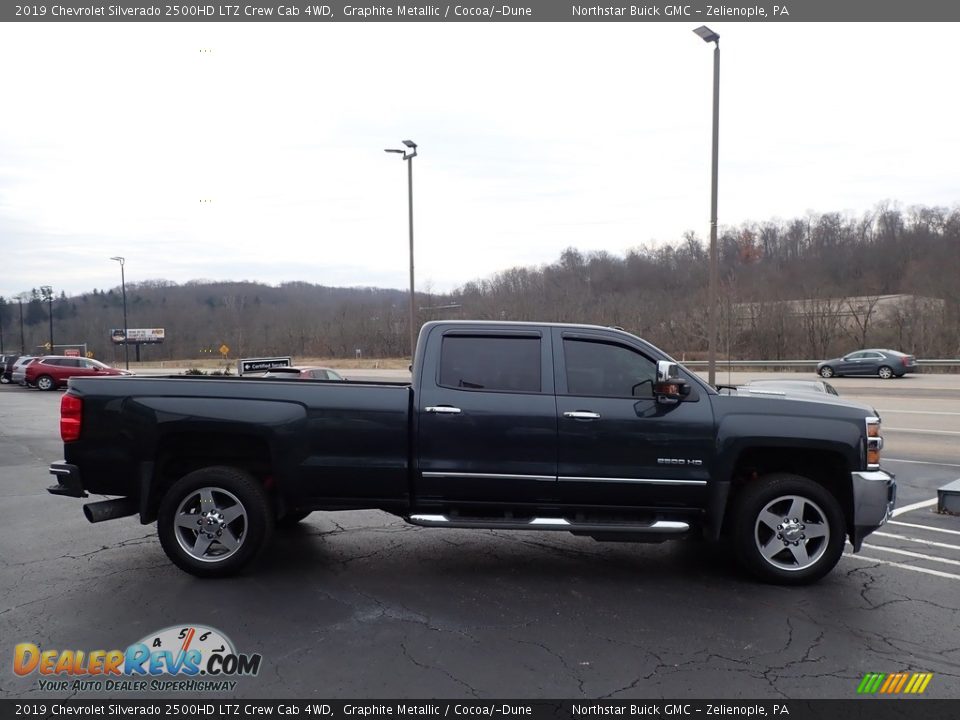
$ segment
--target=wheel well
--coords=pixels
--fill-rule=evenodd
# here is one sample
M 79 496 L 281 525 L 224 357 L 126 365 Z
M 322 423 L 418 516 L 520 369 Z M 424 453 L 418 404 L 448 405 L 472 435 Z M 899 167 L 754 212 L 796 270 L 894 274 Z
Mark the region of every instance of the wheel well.
M 265 439 L 254 435 L 223 433 L 188 434 L 184 433 L 166 436 L 158 447 L 156 464 L 150 490 L 150 497 L 147 505 L 150 517 L 143 521 L 154 520 L 162 497 L 171 485 L 185 475 L 200 468 L 216 465 L 233 467 L 247 472 L 270 488 L 273 464 L 269 445 Z
M 744 450 L 738 458 L 731 480 L 731 487 L 724 515 L 723 530 L 727 529 L 739 493 L 747 484 L 773 472 L 784 472 L 806 477 L 822 486 L 839 500 L 848 529 L 852 526 L 853 502 L 850 469 L 846 460 L 841 454 L 825 450 L 784 447 L 766 447 Z

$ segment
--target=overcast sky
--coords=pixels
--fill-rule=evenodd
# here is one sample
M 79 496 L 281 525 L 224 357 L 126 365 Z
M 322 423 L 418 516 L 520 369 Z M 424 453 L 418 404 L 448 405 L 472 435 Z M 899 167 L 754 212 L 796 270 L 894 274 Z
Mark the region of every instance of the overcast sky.
M 47 284 L 70 295 L 119 285 L 119 269 L 110 256 L 125 255 L 127 279 L 298 281 L 347 286 L 407 287 L 407 175 L 401 156 L 383 153 L 409 137 L 420 145 L 414 168 L 417 288 L 441 292 L 510 267 L 551 262 L 568 246 L 621 254 L 634 246 L 678 241 L 687 230 L 705 238 L 709 231 L 712 48 L 691 32 L 697 23 L 599 23 L 5 24 L 0 26 L 3 108 L 0 118 L 0 296 Z M 956 24 L 711 23 L 722 38 L 720 177 L 720 226 L 838 210 L 859 215 L 882 202 L 955 206 L 960 198 L 960 94 L 956 93 Z

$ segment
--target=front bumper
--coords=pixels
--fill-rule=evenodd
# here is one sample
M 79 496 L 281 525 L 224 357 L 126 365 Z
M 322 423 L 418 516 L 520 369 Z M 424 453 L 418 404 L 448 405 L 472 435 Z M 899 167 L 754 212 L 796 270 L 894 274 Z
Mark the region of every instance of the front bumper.
M 856 471 L 851 473 L 853 501 L 852 525 L 850 537 L 855 552 L 859 551 L 864 538 L 887 522 L 892 515 L 896 499 L 896 483 L 894 475 L 882 470 Z

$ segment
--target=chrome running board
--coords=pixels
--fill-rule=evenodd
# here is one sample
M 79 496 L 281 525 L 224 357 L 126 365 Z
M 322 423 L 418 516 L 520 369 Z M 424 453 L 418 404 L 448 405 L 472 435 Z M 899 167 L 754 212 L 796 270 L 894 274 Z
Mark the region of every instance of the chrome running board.
M 562 518 L 509 519 L 505 518 L 472 518 L 450 517 L 438 514 L 414 514 L 405 519 L 412 524 L 425 527 L 477 529 L 540 530 L 554 530 L 581 533 L 619 533 L 681 534 L 689 531 L 689 524 L 681 521 L 657 520 L 650 523 L 628 524 L 630 523 L 577 522 Z

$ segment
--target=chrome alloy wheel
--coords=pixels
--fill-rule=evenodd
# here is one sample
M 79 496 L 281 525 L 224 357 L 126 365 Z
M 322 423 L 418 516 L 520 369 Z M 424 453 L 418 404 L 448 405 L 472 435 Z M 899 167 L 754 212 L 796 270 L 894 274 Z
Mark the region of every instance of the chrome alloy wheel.
M 816 564 L 829 546 L 830 530 L 826 514 L 818 505 L 809 499 L 798 495 L 785 495 L 770 501 L 759 513 L 755 522 L 754 537 L 760 555 L 771 565 L 786 572 L 803 570 Z
M 186 553 L 197 560 L 205 562 L 220 562 L 233 555 L 243 545 L 248 525 L 247 513 L 239 499 L 229 491 L 214 487 L 203 487 L 187 495 L 178 507 L 174 519 L 177 542 Z

